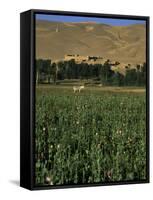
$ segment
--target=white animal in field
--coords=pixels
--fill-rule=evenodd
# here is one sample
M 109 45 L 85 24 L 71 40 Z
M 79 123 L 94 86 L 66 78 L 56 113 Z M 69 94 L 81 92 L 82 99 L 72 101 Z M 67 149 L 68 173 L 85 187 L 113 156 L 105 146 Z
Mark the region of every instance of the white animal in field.
M 84 84 L 83 86 L 73 86 L 73 91 L 74 93 L 78 91 L 80 93 L 82 89 L 86 88 L 85 87 Z

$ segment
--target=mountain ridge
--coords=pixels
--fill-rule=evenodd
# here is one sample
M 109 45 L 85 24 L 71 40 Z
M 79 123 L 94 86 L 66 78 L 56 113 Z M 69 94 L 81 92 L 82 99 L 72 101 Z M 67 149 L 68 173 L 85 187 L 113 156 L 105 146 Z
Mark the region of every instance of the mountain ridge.
M 50 59 L 55 60 L 62 60 L 66 54 L 77 54 L 85 56 L 101 56 L 109 59 L 118 61 L 123 63 L 140 63 L 145 62 L 146 58 L 146 30 L 144 24 L 138 24 L 127 26 L 112 26 L 104 24 L 96 23 L 91 23 L 57 22 L 53 22 L 42 20 L 36 20 L 36 58 Z

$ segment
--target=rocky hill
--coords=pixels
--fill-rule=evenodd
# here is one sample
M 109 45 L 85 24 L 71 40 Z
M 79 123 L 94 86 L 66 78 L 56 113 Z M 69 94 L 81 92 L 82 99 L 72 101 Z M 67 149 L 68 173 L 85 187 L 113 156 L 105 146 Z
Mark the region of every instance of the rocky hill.
M 146 58 L 146 32 L 145 25 L 141 24 L 137 24 L 128 26 L 112 26 L 104 24 L 99 24 L 94 22 L 72 23 L 50 22 L 49 21 L 37 20 L 36 23 L 36 58 L 41 58 L 45 59 L 48 58 L 54 60 L 63 59 L 65 54 L 77 54 L 85 56 L 100 56 L 124 63 L 140 63 L 145 62 Z

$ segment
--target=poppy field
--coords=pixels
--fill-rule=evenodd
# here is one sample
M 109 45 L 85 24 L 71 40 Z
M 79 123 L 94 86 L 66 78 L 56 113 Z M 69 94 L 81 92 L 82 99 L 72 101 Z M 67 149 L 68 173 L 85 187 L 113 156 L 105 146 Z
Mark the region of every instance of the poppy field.
M 103 183 L 121 181 L 133 181 L 146 179 L 146 99 L 144 91 L 140 93 L 114 92 L 105 92 L 98 90 L 95 92 L 85 90 L 80 93 L 75 93 L 71 90 L 62 88 L 57 90 L 53 88 L 47 89 L 36 88 L 36 105 L 35 138 L 35 185 L 66 185 L 99 183 Z

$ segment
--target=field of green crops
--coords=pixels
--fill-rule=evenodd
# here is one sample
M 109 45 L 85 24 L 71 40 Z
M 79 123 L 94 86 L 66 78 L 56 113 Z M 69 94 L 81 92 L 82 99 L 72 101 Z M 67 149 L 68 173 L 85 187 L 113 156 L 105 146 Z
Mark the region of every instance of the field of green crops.
M 55 88 L 37 88 L 36 99 L 36 121 L 35 144 L 35 185 L 59 185 L 68 184 L 101 183 L 117 181 L 138 180 L 142 180 L 146 178 L 146 110 L 145 93 L 110 92 L 95 90 L 91 91 L 85 90 L 78 94 L 74 94 L 72 90 L 60 88 L 59 89 Z

